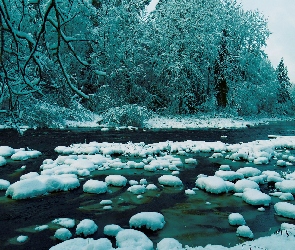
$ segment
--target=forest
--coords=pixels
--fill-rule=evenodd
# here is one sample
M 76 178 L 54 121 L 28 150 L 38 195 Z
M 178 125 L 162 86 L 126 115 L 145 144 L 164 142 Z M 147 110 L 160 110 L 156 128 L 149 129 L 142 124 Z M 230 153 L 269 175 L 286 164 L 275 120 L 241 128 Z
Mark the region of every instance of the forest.
M 264 49 L 271 32 L 268 28 L 267 19 L 257 11 L 246 11 L 234 0 L 161 0 L 154 12 L 148 12 L 146 8 L 150 1 L 144 0 L 0 0 L 0 115 L 4 117 L 6 122 L 25 124 L 32 126 L 57 127 L 63 119 L 84 120 L 91 119 L 93 113 L 108 116 L 123 109 L 125 117 L 121 122 L 128 120 L 128 116 L 154 113 L 166 115 L 186 115 L 202 113 L 219 112 L 242 116 L 252 116 L 263 114 L 267 116 L 282 115 L 293 115 L 295 108 L 293 100 L 295 95 L 294 88 L 288 76 L 288 71 L 283 59 L 276 67 L 271 64 Z

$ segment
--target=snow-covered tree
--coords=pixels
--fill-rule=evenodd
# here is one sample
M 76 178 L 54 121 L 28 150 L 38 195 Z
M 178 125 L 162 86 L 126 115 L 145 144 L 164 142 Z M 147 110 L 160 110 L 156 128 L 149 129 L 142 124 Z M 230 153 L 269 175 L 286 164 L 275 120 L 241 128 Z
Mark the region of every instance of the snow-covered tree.
M 290 100 L 290 96 L 289 89 L 291 85 L 290 79 L 288 75 L 288 71 L 286 66 L 285 66 L 283 58 L 281 58 L 280 62 L 276 69 L 277 78 L 279 83 L 278 92 L 278 102 L 281 103 L 285 103 Z
M 89 91 L 85 88 L 83 80 L 90 78 L 89 73 L 94 78 L 101 75 L 105 75 L 96 64 L 93 63 L 92 52 L 96 50 L 97 42 L 94 38 L 92 30 L 96 25 L 97 11 L 91 4 L 89 0 L 72 0 L 68 1 L 54 0 L 0 0 L 0 35 L 1 39 L 0 68 L 0 81 L 2 93 L 1 98 L 2 108 L 11 111 L 16 111 L 23 96 L 32 96 L 37 99 L 45 95 L 51 95 L 53 99 L 58 91 L 60 94 L 61 98 L 70 97 L 76 95 L 89 100 Z

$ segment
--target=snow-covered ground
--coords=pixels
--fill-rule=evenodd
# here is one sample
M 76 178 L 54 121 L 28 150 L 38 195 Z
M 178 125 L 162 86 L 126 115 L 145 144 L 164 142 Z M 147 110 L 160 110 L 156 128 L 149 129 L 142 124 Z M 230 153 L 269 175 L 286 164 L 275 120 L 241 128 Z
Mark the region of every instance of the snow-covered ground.
M 295 120 L 291 117 L 277 117 L 267 118 L 263 117 L 259 118 L 255 118 L 251 117 L 247 118 L 240 117 L 204 115 L 176 116 L 167 116 L 153 115 L 151 118 L 144 121 L 144 128 L 151 129 L 182 129 L 189 128 L 187 129 L 202 128 L 242 128 L 248 126 L 254 126 L 262 124 L 267 124 L 270 122 L 275 122 Z M 96 116 L 95 120 L 90 122 L 83 122 L 67 121 L 67 127 L 88 127 L 90 128 L 101 127 L 109 128 L 109 124 L 104 124 L 102 118 L 101 116 Z M 102 121 L 101 123 L 96 121 Z
M 245 238 L 244 243 L 231 247 L 217 245 L 197 246 L 184 246 L 175 237 L 165 237 L 158 242 L 152 242 L 140 229 L 163 231 L 166 225 L 173 222 L 166 219 L 164 214 L 153 211 L 136 214 L 130 218 L 129 228 L 123 228 L 114 221 L 104 229 L 105 235 L 115 237 L 117 247 L 113 248 L 109 239 L 103 238 L 93 240 L 91 236 L 99 229 L 99 221 L 94 221 L 86 218 L 76 224 L 74 218 L 58 218 L 54 221 L 61 227 L 55 231 L 54 238 L 64 241 L 51 248 L 53 250 L 64 249 L 130 249 L 147 250 L 156 248 L 160 250 L 183 249 L 191 250 L 208 249 L 261 249 L 276 250 L 282 247 L 286 250 L 294 249 L 295 243 L 295 204 L 294 200 L 295 190 L 295 136 L 278 136 L 272 135 L 266 140 L 258 140 L 245 143 L 230 144 L 220 141 L 213 142 L 195 141 L 190 140 L 181 142 L 170 141 L 148 144 L 142 143 L 121 143 L 95 142 L 74 144 L 67 146 L 61 145 L 54 149 L 60 155 L 55 159 L 48 159 L 44 160 L 39 172 L 30 172 L 21 176 L 19 181 L 12 183 L 7 180 L 0 180 L 0 189 L 6 190 L 6 197 L 14 199 L 28 199 L 41 196 L 45 199 L 53 192 L 69 192 L 73 189 L 81 188 L 84 192 L 97 196 L 110 192 L 112 188 L 122 189 L 127 186 L 127 192 L 134 196 L 134 199 L 140 200 L 153 193 L 155 197 L 160 197 L 161 192 L 166 189 L 174 190 L 193 197 L 203 193 L 218 195 L 229 194 L 224 199 L 225 204 L 231 196 L 240 197 L 236 205 L 254 206 L 261 214 L 272 205 L 275 212 L 274 216 L 279 216 L 282 223 L 279 230 L 267 236 L 255 238 L 255 231 L 247 223 L 242 214 L 235 214 L 228 212 L 229 217 L 225 219 L 228 227 L 236 229 L 231 236 Z M 195 178 L 195 187 L 188 187 L 178 175 L 182 172 L 198 167 L 198 161 L 193 157 L 199 154 L 206 154 L 208 158 L 225 160 L 230 164 L 226 165 L 221 164 L 212 176 L 201 174 Z M 34 150 L 16 149 L 3 145 L 0 149 L 0 161 L 3 168 L 9 160 L 18 161 L 25 161 L 30 158 L 39 157 L 42 152 Z M 149 175 L 158 175 L 157 182 L 152 182 L 143 178 L 138 181 L 125 177 L 123 173 L 130 170 L 143 172 Z M 101 200 L 102 210 L 108 210 L 117 209 L 118 205 L 115 200 Z M 94 171 L 101 172 L 114 170 L 117 174 L 109 174 L 102 180 Z M 24 245 L 29 238 L 29 235 L 19 235 L 16 240 Z M 237 162 L 244 162 L 236 171 L 231 167 Z M 274 189 L 261 189 L 268 184 L 274 186 Z M 47 225 L 41 225 L 36 231 L 47 229 Z M 177 124 L 176 120 L 171 119 L 165 123 Z M 216 127 L 220 126 L 220 118 L 216 118 Z M 126 161 L 123 157 L 131 157 L 135 159 Z M 156 127 L 157 121 L 153 120 L 151 124 Z M 240 121 L 245 127 L 248 122 Z M 213 205 L 208 200 L 205 205 Z M 227 120 L 228 125 L 232 123 Z

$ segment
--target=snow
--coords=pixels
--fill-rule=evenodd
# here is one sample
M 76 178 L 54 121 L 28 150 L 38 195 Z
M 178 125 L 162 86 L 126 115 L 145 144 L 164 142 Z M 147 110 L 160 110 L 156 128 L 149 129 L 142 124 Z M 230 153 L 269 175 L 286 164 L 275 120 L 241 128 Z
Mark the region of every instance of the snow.
M 182 246 L 182 244 L 180 242 L 173 238 L 166 238 L 162 239 L 158 244 L 157 242 L 157 250 L 179 250 L 183 249 Z
M 221 178 L 216 176 L 209 176 L 207 177 L 201 177 L 196 180 L 196 186 L 201 189 L 205 189 L 208 192 L 216 194 L 224 193 L 228 191 L 226 182 Z
M 98 227 L 93 220 L 88 219 L 84 219 L 78 224 L 76 230 L 76 234 L 78 235 L 83 234 L 81 235 L 87 236 L 93 234 L 97 231 Z
M 0 156 L 0 167 L 6 165 L 7 163 L 6 159 L 2 156 Z
M 106 193 L 107 191 L 107 186 L 106 182 L 95 180 L 89 179 L 91 180 L 86 181 L 86 182 L 83 186 L 83 191 L 89 193 L 99 194 Z
M 105 183 L 106 181 L 107 185 L 111 185 L 119 187 L 122 187 L 126 185 L 127 181 L 127 180 L 124 176 L 120 175 L 110 175 L 105 178 Z
M 233 171 L 229 170 L 227 171 L 221 170 L 219 170 L 215 172 L 215 176 L 219 177 L 226 181 L 235 181 L 233 180 L 243 179 L 244 177 L 245 176 L 241 173 L 240 173 Z
M 134 194 L 142 194 L 146 192 L 146 187 L 143 185 L 134 185 L 130 187 L 126 190 Z
M 101 238 L 97 240 L 95 240 L 91 238 L 84 239 L 82 238 L 73 238 L 75 239 L 68 240 L 58 244 L 50 248 L 50 250 L 91 250 L 98 249 L 109 250 L 113 250 L 111 242 L 107 239 L 105 238 Z
M 271 202 L 271 198 L 270 196 L 266 194 L 261 192 L 261 191 L 256 189 L 246 188 L 243 193 L 242 198 L 245 202 L 251 205 L 252 205 L 258 206 L 257 205 L 269 206 L 270 202 Z
M 49 228 L 49 226 L 47 225 L 43 225 L 35 227 L 35 230 L 38 231 L 42 231 Z
M 275 184 L 276 188 L 277 188 L 283 192 L 289 193 L 293 193 L 291 194 L 295 195 L 295 180 L 284 180 Z
M 54 235 L 54 237 L 62 241 L 64 241 L 70 239 L 72 236 L 71 232 L 66 228 L 61 228 L 57 229 Z
M 251 230 L 248 226 L 243 225 L 241 226 L 240 226 L 237 228 L 236 235 L 242 237 L 252 239 L 254 236 Z
M 245 225 L 246 223 L 244 217 L 239 213 L 232 213 L 228 216 L 229 224 L 233 226 L 238 225 L 238 226 Z
M 18 241 L 16 242 L 23 243 L 28 240 L 28 236 L 20 235 L 22 236 L 18 236 L 16 240 Z
M 259 190 L 260 189 L 259 185 L 255 182 L 250 180 L 244 179 L 240 180 L 238 180 L 234 185 L 234 191 L 238 193 L 243 192 L 246 188 L 257 189 Z
M 261 172 L 259 169 L 252 167 L 244 167 L 239 169 L 235 172 L 243 174 L 245 178 L 249 177 L 258 176 L 262 173 Z
M 40 196 L 46 194 L 47 190 L 47 188 L 45 184 L 39 180 L 35 178 L 31 179 L 27 179 L 18 181 L 10 185 L 6 191 L 6 195 L 7 197 L 11 197 L 13 199 L 25 199 Z
M 181 186 L 183 185 L 182 182 L 179 177 L 170 175 L 164 175 L 160 177 L 159 176 L 158 180 L 161 185 L 168 186 Z
M 6 180 L 2 179 L 0 179 L 0 190 L 7 190 L 10 185 L 10 182 Z
M 0 146 L 0 156 L 1 156 L 4 157 L 9 157 L 15 153 L 15 150 L 12 148 L 8 146 Z M 1 160 L 2 158 L 0 157 L 0 158 Z
M 117 245 L 119 248 L 123 248 L 135 250 L 153 250 L 153 242 L 143 233 L 139 231 L 132 229 L 127 229 L 120 231 L 116 236 Z
M 295 219 L 295 205 L 292 204 L 287 202 L 279 202 L 274 205 L 274 208 L 277 214 L 287 218 Z
M 139 228 L 145 227 L 146 228 L 155 231 L 163 228 L 166 222 L 165 223 L 164 217 L 163 215 L 157 212 L 141 212 L 139 213 L 134 215 L 130 218 L 129 223 L 130 227 Z
M 73 228 L 75 225 L 75 221 L 74 219 L 66 218 L 59 218 L 55 219 L 51 222 L 54 223 L 66 228 Z
M 104 231 L 103 231 L 105 235 L 110 236 L 111 236 L 115 237 L 120 231 L 124 230 L 124 229 L 120 227 L 121 226 L 114 224 L 110 224 L 112 225 L 107 225 L 104 227 Z

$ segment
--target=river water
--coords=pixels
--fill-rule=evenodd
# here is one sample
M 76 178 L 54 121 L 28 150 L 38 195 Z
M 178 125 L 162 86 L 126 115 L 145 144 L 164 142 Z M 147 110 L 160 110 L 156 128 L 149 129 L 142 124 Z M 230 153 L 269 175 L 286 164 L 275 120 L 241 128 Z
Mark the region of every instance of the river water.
M 136 196 L 126 191 L 127 188 L 111 188 L 111 193 L 96 195 L 86 194 L 82 191 L 82 186 L 87 179 L 81 181 L 81 187 L 72 191 L 55 193 L 47 196 L 24 200 L 15 201 L 5 197 L 5 191 L 0 191 L 0 249 L 47 249 L 60 242 L 53 237 L 55 231 L 58 227 L 50 222 L 54 219 L 63 217 L 75 219 L 77 222 L 86 218 L 93 219 L 99 226 L 98 230 L 92 237 L 96 239 L 104 237 L 103 226 L 110 224 L 117 224 L 124 228 L 129 228 L 129 220 L 132 215 L 142 211 L 150 211 L 161 212 L 165 217 L 166 222 L 165 228 L 157 232 L 143 231 L 155 244 L 165 237 L 174 237 L 184 245 L 194 246 L 210 244 L 234 245 L 244 240 L 235 236 L 235 228 L 228 225 L 227 216 L 232 212 L 239 212 L 243 214 L 247 223 L 254 233 L 255 238 L 266 235 L 277 230 L 281 222 L 295 223 L 290 220 L 274 216 L 273 205 L 266 209 L 265 213 L 258 212 L 256 207 L 250 206 L 231 194 L 217 195 L 209 194 L 201 191 L 191 197 L 184 194 L 185 189 L 194 187 L 194 183 L 198 174 L 204 174 L 213 175 L 220 165 L 229 163 L 210 159 L 204 154 L 190 155 L 197 159 L 199 163 L 197 168 L 186 169 L 178 175 L 185 185 L 182 189 L 172 188 L 163 188 L 158 191 L 149 191 L 144 195 L 144 199 L 137 199 Z M 27 130 L 22 137 L 13 130 L 0 130 L 0 145 L 6 145 L 15 148 L 31 148 L 42 152 L 42 157 L 21 162 L 8 162 L 7 166 L 0 167 L 0 179 L 5 179 L 13 183 L 19 179 L 20 175 L 30 172 L 39 172 L 43 159 L 55 159 L 58 155 L 53 151 L 56 146 L 68 146 L 74 143 L 81 143 L 94 141 L 101 142 L 115 142 L 126 143 L 130 141 L 150 143 L 165 141 L 183 141 L 187 140 L 202 141 L 223 141 L 229 143 L 247 142 L 259 139 L 259 140 L 268 139 L 268 135 L 288 135 L 295 136 L 295 122 L 282 122 L 241 129 L 207 129 L 185 130 L 125 130 L 117 131 L 113 130 L 102 132 L 97 129 L 75 129 L 55 130 L 47 129 Z M 157 184 L 157 178 L 164 172 L 148 173 L 142 170 L 121 170 L 113 171 L 94 172 L 92 178 L 102 180 L 109 174 L 120 174 L 125 176 L 128 180 L 145 178 L 150 182 Z M 104 199 L 111 199 L 113 203 L 113 210 L 103 210 L 99 202 Z M 22 244 L 16 242 L 16 236 L 25 235 L 29 236 L 29 240 Z M 49 225 L 49 229 L 39 232 L 34 231 L 36 225 Z M 246 165 L 243 163 L 237 163 L 232 166 L 233 170 Z M 27 167 L 23 170 L 19 170 L 22 165 Z

